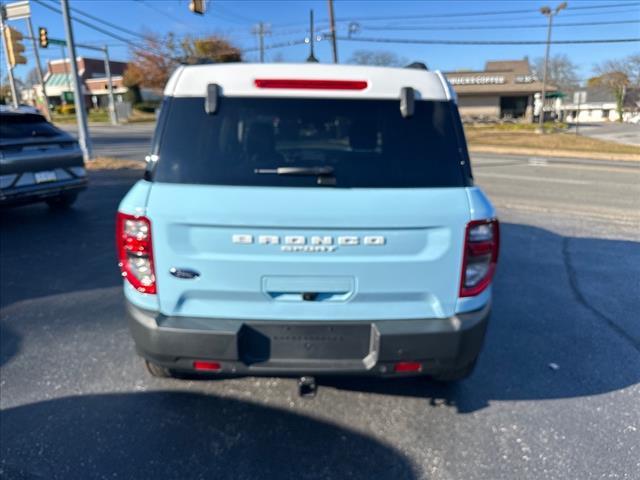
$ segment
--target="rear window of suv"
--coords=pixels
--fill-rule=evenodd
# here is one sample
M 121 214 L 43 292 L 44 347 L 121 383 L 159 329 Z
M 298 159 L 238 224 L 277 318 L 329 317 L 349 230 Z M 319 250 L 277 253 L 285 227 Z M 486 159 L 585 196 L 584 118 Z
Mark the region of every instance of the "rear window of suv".
M 469 164 L 455 106 L 446 101 L 416 101 L 414 116 L 402 118 L 399 100 L 373 100 L 222 97 L 215 115 L 204 112 L 204 98 L 169 98 L 162 108 L 162 133 L 158 148 L 159 159 L 152 178 L 159 182 L 219 185 L 305 187 L 318 186 L 317 175 L 277 175 L 276 170 L 290 167 L 330 170 L 335 187 L 348 188 L 394 188 L 449 187 L 465 185 L 467 181 L 463 165 Z
M 0 116 L 0 139 L 9 140 L 37 138 L 38 137 L 54 137 L 62 134 L 62 132 L 51 124 L 47 122 L 45 118 L 38 114 L 16 113 L 2 113 Z

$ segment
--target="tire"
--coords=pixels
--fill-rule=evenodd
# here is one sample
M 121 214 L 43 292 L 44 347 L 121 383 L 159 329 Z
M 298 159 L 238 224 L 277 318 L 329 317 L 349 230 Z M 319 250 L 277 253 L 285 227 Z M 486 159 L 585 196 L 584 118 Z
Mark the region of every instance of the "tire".
M 162 378 L 171 378 L 174 376 L 173 372 L 169 369 L 156 364 L 145 360 L 144 362 L 147 370 L 153 377 Z
M 440 373 L 432 376 L 431 378 L 437 382 L 448 383 L 460 381 L 470 376 L 473 372 L 475 368 L 477 359 L 474 359 L 474 361 L 467 365 L 461 368 Z
M 70 208 L 74 204 L 77 199 L 78 195 L 77 193 L 63 193 L 56 197 L 51 198 L 46 200 L 47 205 L 53 210 L 62 210 Z

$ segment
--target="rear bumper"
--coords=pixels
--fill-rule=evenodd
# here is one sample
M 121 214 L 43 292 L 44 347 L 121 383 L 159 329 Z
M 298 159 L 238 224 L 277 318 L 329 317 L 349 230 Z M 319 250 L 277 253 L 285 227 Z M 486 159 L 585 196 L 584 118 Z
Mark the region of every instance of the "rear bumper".
M 87 188 L 88 181 L 86 178 L 76 178 L 78 179 L 66 180 L 47 184 L 31 185 L 20 187 L 15 187 L 8 189 L 4 189 L 0 191 L 0 206 L 17 205 L 41 201 L 66 193 L 70 194 L 79 192 Z
M 338 374 L 393 376 L 398 375 L 439 374 L 465 367 L 474 361 L 481 349 L 490 313 L 490 302 L 479 310 L 442 319 L 429 319 L 358 321 L 260 321 L 254 320 L 172 317 L 141 309 L 127 302 L 127 314 L 130 327 L 139 354 L 151 362 L 176 370 L 193 371 L 194 360 L 218 361 L 222 369 L 216 374 L 229 375 L 305 375 Z M 421 371 L 394 373 L 394 363 L 408 361 L 421 363 Z

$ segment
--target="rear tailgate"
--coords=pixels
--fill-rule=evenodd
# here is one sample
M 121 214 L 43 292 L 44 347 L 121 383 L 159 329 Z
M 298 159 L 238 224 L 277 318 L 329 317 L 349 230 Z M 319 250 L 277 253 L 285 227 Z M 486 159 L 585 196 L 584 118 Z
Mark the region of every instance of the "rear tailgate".
M 360 189 L 274 188 L 167 184 L 155 182 L 151 188 L 147 214 L 152 226 L 156 275 L 161 312 L 165 315 L 248 319 L 337 320 L 445 317 L 453 314 L 458 295 L 464 228 L 470 218 L 465 188 Z M 171 268 L 192 270 L 200 274 L 195 280 L 178 278 L 170 273 Z

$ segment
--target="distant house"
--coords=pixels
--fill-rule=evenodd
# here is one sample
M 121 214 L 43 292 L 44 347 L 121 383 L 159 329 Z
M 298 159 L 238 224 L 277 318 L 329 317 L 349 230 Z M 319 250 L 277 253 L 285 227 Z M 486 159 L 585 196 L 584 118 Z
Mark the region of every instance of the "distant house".
M 82 83 L 82 89 L 87 107 L 104 108 L 108 107 L 108 83 L 103 59 L 77 57 L 78 72 Z M 46 93 L 51 104 L 56 105 L 73 102 L 73 85 L 69 59 L 60 59 L 48 62 L 48 70 L 45 76 Z M 113 88 L 116 102 L 122 102 L 124 93 L 128 90 L 123 83 L 123 75 L 127 66 L 127 62 L 110 61 L 109 66 L 111 71 Z
M 459 110 L 463 119 L 523 119 L 530 122 L 539 113 L 541 105 L 539 101 L 543 84 L 533 73 L 527 57 L 522 60 L 492 61 L 486 62 L 484 71 L 458 71 L 444 73 L 458 95 Z M 547 85 L 546 93 L 545 111 L 550 111 L 553 98 L 558 90 L 557 86 Z
M 569 92 L 559 106 L 561 118 L 569 123 L 573 123 L 577 121 L 586 123 L 593 122 L 614 121 L 618 121 L 618 115 L 615 98 L 612 91 L 604 87 L 590 87 L 577 90 L 578 91 L 586 91 L 586 102 L 576 103 L 574 96 L 574 91 Z M 623 120 L 627 120 L 640 111 L 640 88 L 631 88 L 626 91 L 623 112 Z

